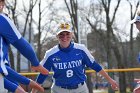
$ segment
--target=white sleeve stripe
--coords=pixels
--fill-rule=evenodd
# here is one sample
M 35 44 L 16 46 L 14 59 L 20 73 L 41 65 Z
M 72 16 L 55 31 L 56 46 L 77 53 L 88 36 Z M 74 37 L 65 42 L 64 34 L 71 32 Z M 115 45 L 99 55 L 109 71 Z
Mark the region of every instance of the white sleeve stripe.
M 84 51 L 92 63 L 93 62 L 96 60 L 94 58 L 87 49 L 87 48 L 81 45 L 75 43 L 74 46 L 76 49 L 79 49 Z
M 3 39 L 1 37 L 1 46 L 0 44 L 1 48 L 1 51 L 0 49 L 1 53 L 0 55 L 1 59 L 0 63 L 1 61 L 1 68 L 4 74 L 7 75 L 8 75 L 8 72 L 5 66 L 3 59 L 3 53 L 2 49 L 3 45 Z
M 54 54 L 59 51 L 59 50 L 58 46 L 55 46 L 55 47 L 51 49 L 47 52 L 46 53 L 43 60 L 39 63 L 42 65 L 44 65 L 46 61 L 48 58 L 49 57 L 53 54 Z
M 3 14 L 2 15 L 8 22 L 15 33 L 19 40 L 21 37 L 21 35 L 17 29 L 12 21 Z

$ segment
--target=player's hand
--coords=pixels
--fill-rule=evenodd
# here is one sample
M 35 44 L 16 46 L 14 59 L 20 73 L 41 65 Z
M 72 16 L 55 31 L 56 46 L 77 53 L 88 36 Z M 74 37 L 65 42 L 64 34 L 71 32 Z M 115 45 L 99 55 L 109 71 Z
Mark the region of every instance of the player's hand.
M 115 80 L 111 79 L 110 83 L 113 90 L 118 90 L 119 88 L 119 86 Z
M 49 73 L 49 71 L 41 65 L 40 65 L 36 67 L 34 66 L 33 66 L 30 68 L 34 71 L 37 71 L 44 75 L 48 75 Z
M 29 87 L 30 87 L 37 90 L 41 92 L 44 92 L 44 88 L 42 87 L 40 87 L 42 86 L 38 84 L 34 81 L 30 79 Z M 35 93 L 35 92 L 34 91 L 34 93 Z

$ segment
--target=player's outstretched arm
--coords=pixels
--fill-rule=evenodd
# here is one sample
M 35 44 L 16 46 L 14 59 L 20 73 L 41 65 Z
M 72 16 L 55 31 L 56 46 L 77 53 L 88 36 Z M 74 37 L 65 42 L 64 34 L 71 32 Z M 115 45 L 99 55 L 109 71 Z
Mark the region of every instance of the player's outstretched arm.
M 21 35 L 17 29 L 15 25 L 11 20 L 11 19 L 3 14 L 1 14 L 0 17 L 1 21 L 0 22 L 0 27 L 1 25 L 0 29 L 0 33 L 6 40 L 7 41 L 13 45 L 19 52 L 31 62 L 32 66 L 36 66 L 35 67 L 39 66 L 39 61 L 32 47 L 33 46 L 30 46 L 29 42 L 26 41 Z M 48 74 L 48 71 L 45 69 L 40 70 L 36 69 L 34 70 L 41 71 L 42 74 Z M 43 68 L 42 66 L 41 68 Z
M 102 69 L 103 70 L 99 71 L 100 74 L 106 78 L 111 85 L 112 89 L 114 90 L 118 90 L 119 88 L 119 86 L 115 80 L 114 80 Z
M 49 71 L 41 65 L 37 66 L 31 66 L 31 68 L 34 72 L 35 71 L 41 72 L 41 74 L 46 75 L 50 74 L 49 73 Z
M 13 43 L 13 46 L 17 48 L 21 54 L 27 58 L 31 63 L 32 65 L 32 69 L 40 72 L 43 74 L 46 74 L 44 75 L 48 74 L 48 70 L 43 67 L 44 66 L 39 65 L 39 62 L 37 57 L 33 49 L 27 41 L 23 38 L 21 38 L 21 39 Z

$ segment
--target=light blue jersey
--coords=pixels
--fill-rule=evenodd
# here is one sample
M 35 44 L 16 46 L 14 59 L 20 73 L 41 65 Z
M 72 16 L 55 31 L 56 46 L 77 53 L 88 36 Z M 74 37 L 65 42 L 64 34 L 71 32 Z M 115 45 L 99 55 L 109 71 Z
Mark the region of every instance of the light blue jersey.
M 91 68 L 98 72 L 102 70 L 102 67 L 97 63 L 96 62 L 94 58 L 89 52 L 88 50 L 84 45 L 75 43 L 71 43 L 69 47 L 67 48 L 62 48 L 58 45 L 55 46 L 51 49 L 47 51 L 46 52 L 44 59 L 41 62 L 41 63 L 44 67 L 50 71 L 51 70 L 55 71 L 54 72 L 53 79 L 54 77 L 54 84 L 58 86 L 73 86 L 85 81 L 86 80 L 85 69 L 86 66 Z M 37 79 L 37 82 L 41 84 L 44 81 L 47 76 L 40 74 Z

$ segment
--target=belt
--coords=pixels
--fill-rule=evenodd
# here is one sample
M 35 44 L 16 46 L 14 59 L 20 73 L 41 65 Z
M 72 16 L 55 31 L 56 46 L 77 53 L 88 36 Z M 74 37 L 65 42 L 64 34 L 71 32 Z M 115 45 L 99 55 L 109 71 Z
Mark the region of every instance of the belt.
M 78 84 L 73 86 L 60 86 L 61 88 L 68 89 L 76 89 L 83 85 L 85 83 L 83 82 L 82 82 Z

